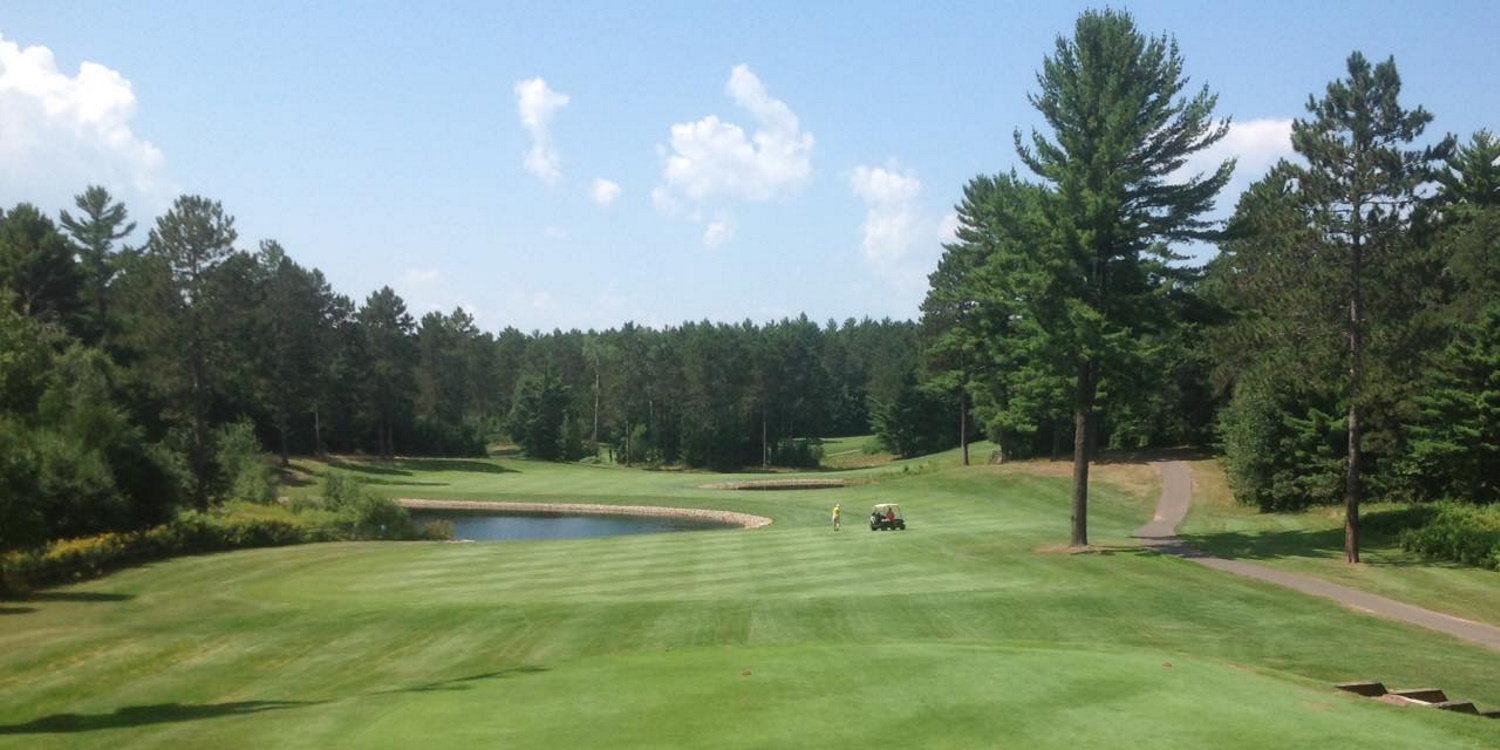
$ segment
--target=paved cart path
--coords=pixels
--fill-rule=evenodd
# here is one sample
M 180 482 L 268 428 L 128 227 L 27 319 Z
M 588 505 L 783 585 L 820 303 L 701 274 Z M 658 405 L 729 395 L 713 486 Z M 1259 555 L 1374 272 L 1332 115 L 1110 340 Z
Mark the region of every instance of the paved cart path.
M 1145 544 L 1211 568 L 1275 584 L 1334 601 L 1367 614 L 1408 623 L 1452 635 L 1500 652 L 1500 628 L 1447 615 L 1313 577 L 1289 572 L 1250 562 L 1214 557 L 1188 547 L 1176 537 L 1176 529 L 1187 514 L 1192 494 L 1192 480 L 1190 468 L 1184 462 L 1172 461 L 1156 463 L 1162 477 L 1162 492 L 1155 517 L 1134 534 Z

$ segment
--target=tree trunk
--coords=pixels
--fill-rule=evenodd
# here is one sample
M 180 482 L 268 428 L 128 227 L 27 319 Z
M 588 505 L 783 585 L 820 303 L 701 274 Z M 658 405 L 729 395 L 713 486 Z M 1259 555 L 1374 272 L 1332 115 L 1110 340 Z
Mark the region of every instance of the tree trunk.
M 321 434 L 320 413 L 318 404 L 315 401 L 313 410 L 314 422 L 314 442 L 313 451 L 315 455 L 323 456 L 323 444 L 321 438 Z
M 766 409 L 764 403 L 762 406 L 762 447 L 763 469 L 769 468 L 769 453 L 768 438 Z
M 599 444 L 598 440 L 599 428 L 600 375 L 598 366 L 596 361 L 596 373 L 594 388 L 593 420 L 592 443 L 593 454 L 597 459 L 599 452 Z
M 1362 490 L 1361 476 L 1362 462 L 1362 426 L 1359 406 L 1363 363 L 1362 289 L 1361 280 L 1363 252 L 1360 234 L 1356 228 L 1351 249 L 1351 278 L 1349 343 L 1351 359 L 1350 368 L 1348 424 L 1348 461 L 1346 469 L 1345 505 L 1346 509 L 1345 538 L 1346 562 L 1357 564 L 1360 560 L 1359 542 L 1360 530 L 1359 514 Z M 1356 223 L 1361 204 L 1355 203 Z
M 968 434 L 967 428 L 968 424 L 967 416 L 968 410 L 968 404 L 966 388 L 960 387 L 959 391 L 960 399 L 960 437 L 962 452 L 962 466 L 966 467 L 970 465 L 970 458 Z
M 283 411 L 278 417 L 279 448 L 280 464 L 283 468 L 289 466 L 289 450 L 288 446 L 289 438 L 288 434 L 289 430 L 288 419 Z
M 1087 502 L 1090 456 L 1093 440 L 1092 408 L 1095 397 L 1094 362 L 1088 361 L 1080 366 L 1076 391 L 1074 419 L 1075 424 L 1071 535 L 1070 545 L 1076 547 L 1087 546 Z

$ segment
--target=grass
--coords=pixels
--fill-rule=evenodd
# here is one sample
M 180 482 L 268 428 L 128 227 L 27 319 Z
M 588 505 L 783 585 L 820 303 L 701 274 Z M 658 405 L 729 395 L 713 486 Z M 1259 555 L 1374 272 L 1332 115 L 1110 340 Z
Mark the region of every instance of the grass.
M 1318 507 L 1302 513 L 1263 514 L 1236 503 L 1221 466 L 1212 459 L 1192 461 L 1195 485 L 1194 504 L 1182 529 L 1182 536 L 1196 546 L 1218 556 L 1256 561 L 1270 566 L 1317 577 L 1467 619 L 1500 626 L 1500 572 L 1426 560 L 1401 548 L 1394 534 L 1383 534 L 1369 522 L 1402 506 L 1367 502 L 1361 509 L 1366 525 L 1362 538 L 1361 564 L 1351 566 L 1344 561 L 1343 507 Z
M 205 555 L 147 565 L 0 608 L 0 747 L 668 747 L 1026 747 L 1031 748 L 1488 747 L 1496 744 L 1496 722 L 1433 711 L 1398 709 L 1335 692 L 1328 682 L 1372 677 L 1400 687 L 1436 684 L 1486 707 L 1500 707 L 1500 655 L 1333 605 L 1136 548 L 1127 536 L 1149 516 L 1156 486 L 1150 470 L 1127 464 L 1099 466 L 1090 511 L 1094 554 L 1064 554 L 1053 546 L 1067 538 L 1068 480 L 1051 465 L 958 467 L 953 453 L 851 472 L 869 483 L 813 492 L 733 492 L 698 489 L 717 475 L 499 461 L 383 464 L 297 462 L 308 478 L 333 469 L 381 480 L 377 491 L 400 497 L 642 503 L 740 510 L 776 518 L 766 529 L 504 544 L 346 543 Z M 900 500 L 912 530 L 872 534 L 852 524 L 836 535 L 827 525 L 827 510 L 837 501 L 855 519 L 864 505 Z

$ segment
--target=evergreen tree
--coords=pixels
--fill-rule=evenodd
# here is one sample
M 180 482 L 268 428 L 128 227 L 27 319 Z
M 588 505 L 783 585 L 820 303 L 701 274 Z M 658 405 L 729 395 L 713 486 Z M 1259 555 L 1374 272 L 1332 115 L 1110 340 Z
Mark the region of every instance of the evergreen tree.
M 140 343 L 163 368 L 152 377 L 186 427 L 186 445 L 193 484 L 189 491 L 197 507 L 206 509 L 214 481 L 211 413 L 213 396 L 221 371 L 221 352 L 225 344 L 215 325 L 225 321 L 214 318 L 214 293 L 225 288 L 214 284 L 213 272 L 232 255 L 236 234 L 233 217 L 226 214 L 219 202 L 186 194 L 178 198 L 169 212 L 158 218 L 148 237 L 147 254 L 160 271 L 148 285 Z
M 51 220 L 29 203 L 20 203 L 8 213 L 0 213 L 0 289 L 10 290 L 12 304 L 21 314 L 57 321 L 68 321 L 81 305 L 80 297 L 83 281 L 71 248 Z
M 1074 461 L 1071 544 L 1087 545 L 1087 489 L 1099 386 L 1110 364 L 1127 358 L 1139 332 L 1164 316 L 1153 293 L 1172 274 L 1165 262 L 1173 257 L 1161 242 L 1208 237 L 1211 225 L 1201 218 L 1231 175 L 1233 162 L 1222 163 L 1212 174 L 1171 181 L 1188 157 L 1212 145 L 1227 133 L 1228 124 L 1211 119 L 1216 99 L 1205 86 L 1191 97 L 1179 96 L 1187 84 L 1177 44 L 1167 37 L 1144 37 L 1126 12 L 1089 10 L 1078 19 L 1072 39 L 1060 37 L 1038 76 L 1040 92 L 1029 97 L 1052 130 L 1052 140 L 1035 131 L 1026 146 L 1019 131 L 1013 135 L 1021 160 L 1052 189 L 1047 207 L 1055 250 L 1045 262 L 1057 281 L 1052 290 L 1064 313 L 1054 328 L 1053 344 L 1070 353 L 1073 364 Z
M 76 219 L 64 209 L 60 215 L 60 221 L 78 248 L 81 270 L 85 280 L 83 300 L 89 312 L 89 340 L 97 342 L 106 340 L 110 331 L 108 299 L 110 284 L 117 270 L 114 255 L 114 243 L 135 232 L 136 224 L 128 221 L 128 213 L 123 203 L 114 201 L 110 193 L 101 186 L 91 185 L 73 199 L 81 214 Z
M 1345 384 L 1348 444 L 1345 485 L 1345 558 L 1350 562 L 1359 562 L 1359 509 L 1364 493 L 1363 439 L 1369 394 L 1366 389 L 1367 353 L 1366 286 L 1372 273 L 1396 262 L 1416 206 L 1421 202 L 1420 187 L 1434 178 L 1434 163 L 1445 158 L 1452 149 L 1452 137 L 1426 148 L 1410 148 L 1433 118 L 1425 109 L 1405 110 L 1398 101 L 1402 85 L 1393 58 L 1373 66 L 1357 51 L 1347 59 L 1348 77 L 1330 82 L 1322 99 L 1310 96 L 1306 107 L 1312 119 L 1293 121 L 1293 147 L 1307 162 L 1306 168 L 1294 170 L 1298 197 L 1307 208 L 1314 230 L 1341 256 L 1346 274 L 1343 282 L 1336 287 L 1347 309 L 1346 323 L 1348 374 Z
M 402 299 L 389 287 L 383 287 L 370 295 L 357 315 L 366 348 L 368 369 L 378 455 L 388 459 L 395 457 L 398 425 L 404 428 L 410 418 L 415 384 L 414 372 L 418 355 L 413 337 L 415 325 Z

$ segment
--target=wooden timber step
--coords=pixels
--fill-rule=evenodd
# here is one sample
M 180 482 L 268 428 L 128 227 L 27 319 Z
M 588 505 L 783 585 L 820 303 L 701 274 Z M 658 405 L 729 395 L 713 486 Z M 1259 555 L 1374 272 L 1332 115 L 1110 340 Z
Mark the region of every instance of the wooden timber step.
M 1410 699 L 1435 704 L 1445 702 L 1448 698 L 1443 690 L 1436 688 L 1416 688 L 1412 689 L 1402 689 L 1390 691 L 1391 694 Z
M 1335 687 L 1339 689 L 1367 697 L 1378 697 L 1388 693 L 1382 682 L 1345 682 L 1336 684 Z
M 1431 704 L 1432 707 L 1445 710 L 1474 715 L 1479 715 L 1479 712 L 1472 701 L 1449 700 Z

